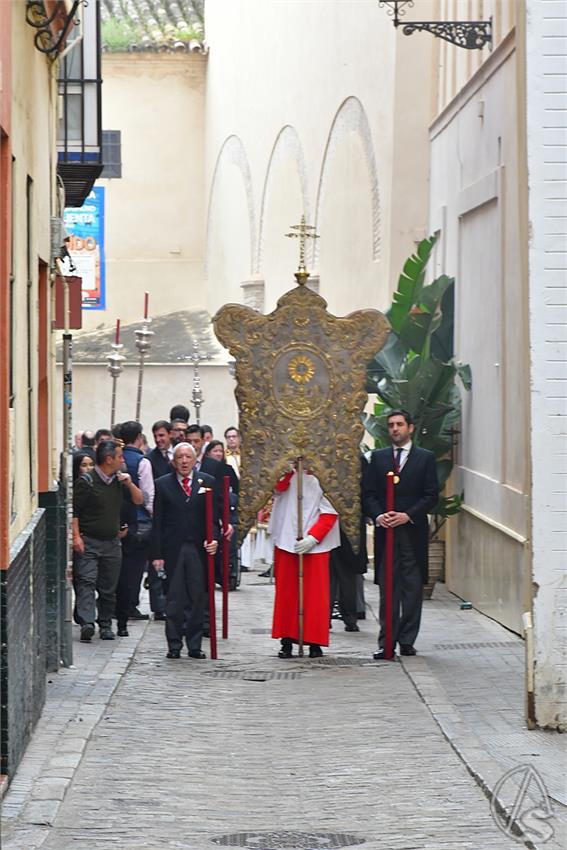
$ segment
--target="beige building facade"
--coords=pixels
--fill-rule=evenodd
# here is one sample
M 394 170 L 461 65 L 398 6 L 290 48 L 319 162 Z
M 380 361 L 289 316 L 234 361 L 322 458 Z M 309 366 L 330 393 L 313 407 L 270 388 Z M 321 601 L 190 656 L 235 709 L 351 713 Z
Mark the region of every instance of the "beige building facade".
M 565 428 L 566 320 L 565 312 L 566 170 L 561 125 L 566 108 L 565 87 L 567 14 L 564 5 L 552 0 L 466 3 L 445 0 L 436 6 L 440 20 L 493 17 L 494 43 L 492 53 L 460 51 L 438 42 L 437 108 L 430 130 L 430 230 L 437 234 L 436 269 L 456 276 L 455 357 L 472 365 L 473 391 L 464 398 L 460 455 L 454 485 L 466 496 L 462 513 L 448 526 L 448 582 L 450 589 L 519 634 L 533 618 L 533 627 L 526 630 L 527 721 L 544 727 L 563 728 L 567 725 L 567 631 L 565 627 L 567 585 Z M 542 463 L 541 448 L 548 448 L 547 462 Z
M 204 278 L 204 228 L 206 201 L 204 174 L 205 148 L 204 135 L 207 56 L 199 42 L 190 50 L 105 52 L 102 64 L 104 84 L 103 127 L 121 133 L 121 178 L 102 178 L 96 184 L 105 188 L 106 309 L 83 311 L 83 330 L 74 335 L 74 426 L 76 431 L 110 426 L 112 380 L 106 369 L 117 318 L 121 323 L 121 340 L 125 359 L 124 370 L 117 382 L 116 422 L 135 418 L 139 355 L 135 345 L 135 330 L 141 327 L 147 291 L 154 338 L 145 363 L 140 417 L 151 443 L 151 423 L 168 417 L 170 408 L 178 402 L 190 406 L 193 422 L 196 414 L 191 401 L 194 373 L 190 359 L 195 339 L 205 359 L 199 370 L 204 401 L 200 420 L 212 424 L 219 435 L 238 419 L 233 394 L 234 384 L 218 345 L 214 341 L 206 308 L 208 299 Z

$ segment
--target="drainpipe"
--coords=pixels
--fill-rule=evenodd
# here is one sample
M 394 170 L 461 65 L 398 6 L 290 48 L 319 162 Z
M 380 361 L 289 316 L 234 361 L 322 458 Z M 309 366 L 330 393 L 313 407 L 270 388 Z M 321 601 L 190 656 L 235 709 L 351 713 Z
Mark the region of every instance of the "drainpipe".
M 65 586 L 65 610 L 64 633 L 61 645 L 61 659 L 63 666 L 71 666 L 73 661 L 72 654 L 72 578 L 73 558 L 72 535 L 73 499 L 72 461 L 73 443 L 72 412 L 72 335 L 69 329 L 69 285 L 62 268 L 61 262 L 58 258 L 57 264 L 63 284 L 64 300 L 63 367 L 63 467 L 62 471 L 65 484 L 66 502 L 66 563 Z
M 533 621 L 531 612 L 525 612 L 522 616 L 525 644 L 525 691 L 526 695 L 525 708 L 526 720 L 528 728 L 532 729 L 536 728 L 535 707 L 534 661 L 534 640 Z

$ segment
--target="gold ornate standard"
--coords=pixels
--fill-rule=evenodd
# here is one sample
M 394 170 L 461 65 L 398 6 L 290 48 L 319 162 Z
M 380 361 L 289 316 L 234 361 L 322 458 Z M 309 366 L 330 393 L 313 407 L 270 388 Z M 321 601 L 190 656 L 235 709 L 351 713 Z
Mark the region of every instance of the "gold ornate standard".
M 304 262 L 304 239 L 313 235 L 303 220 L 298 227 L 300 239 L 300 267 L 295 276 L 300 285 L 281 296 L 274 313 L 263 315 L 250 308 L 235 304 L 223 306 L 213 319 L 216 336 L 236 359 L 236 397 L 239 408 L 242 439 L 239 527 L 241 541 L 256 520 L 256 516 L 270 498 L 275 483 L 297 457 L 302 455 L 305 464 L 318 478 L 325 493 L 339 513 L 342 525 L 354 548 L 358 550 L 360 507 L 359 446 L 365 432 L 360 418 L 367 398 L 365 389 L 366 367 L 369 360 L 384 345 L 389 329 L 388 322 L 380 312 L 373 310 L 357 311 L 342 319 L 327 312 L 325 300 L 304 285 L 308 277 Z

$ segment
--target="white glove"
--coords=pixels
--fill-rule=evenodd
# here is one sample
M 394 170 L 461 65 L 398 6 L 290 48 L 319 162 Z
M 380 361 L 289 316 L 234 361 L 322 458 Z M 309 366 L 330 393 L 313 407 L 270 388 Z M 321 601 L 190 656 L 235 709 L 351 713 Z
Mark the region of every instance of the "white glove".
M 294 546 L 294 550 L 296 554 L 304 554 L 308 553 L 311 549 L 315 547 L 319 541 L 312 535 L 308 535 L 302 539 L 295 542 Z

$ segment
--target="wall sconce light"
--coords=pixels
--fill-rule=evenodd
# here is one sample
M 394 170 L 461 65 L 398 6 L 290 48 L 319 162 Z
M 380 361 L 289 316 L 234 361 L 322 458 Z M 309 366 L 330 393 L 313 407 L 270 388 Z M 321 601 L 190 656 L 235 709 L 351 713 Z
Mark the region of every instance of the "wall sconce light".
M 405 22 L 400 19 L 405 16 L 406 7 L 412 8 L 415 0 L 379 0 L 379 8 L 387 7 L 387 12 L 393 19 L 394 25 L 397 29 L 400 25 L 404 35 L 410 35 L 418 31 L 426 31 L 459 47 L 471 50 L 484 48 L 487 44 L 492 49 L 492 19 L 485 21 L 415 21 Z

